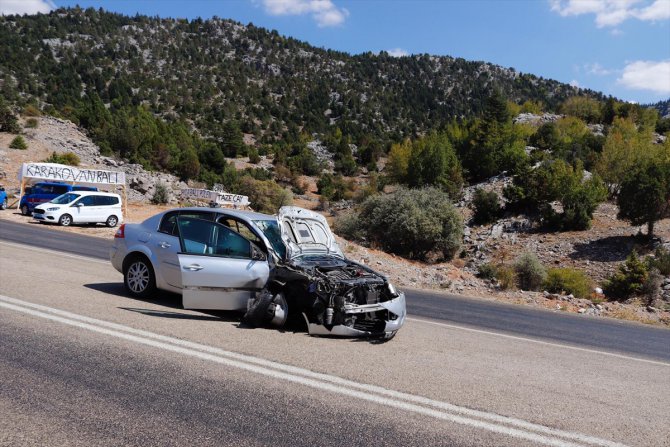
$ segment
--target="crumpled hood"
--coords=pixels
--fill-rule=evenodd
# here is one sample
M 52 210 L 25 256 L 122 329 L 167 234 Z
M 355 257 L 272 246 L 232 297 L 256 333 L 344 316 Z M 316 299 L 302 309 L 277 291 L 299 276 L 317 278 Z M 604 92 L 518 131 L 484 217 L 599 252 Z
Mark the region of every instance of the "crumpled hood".
M 285 206 L 280 209 L 277 217 L 281 231 L 282 239 L 287 248 L 288 259 L 307 254 L 328 255 L 332 255 L 344 258 L 343 254 L 336 242 L 335 238 L 326 220 L 322 215 L 303 208 L 291 206 Z

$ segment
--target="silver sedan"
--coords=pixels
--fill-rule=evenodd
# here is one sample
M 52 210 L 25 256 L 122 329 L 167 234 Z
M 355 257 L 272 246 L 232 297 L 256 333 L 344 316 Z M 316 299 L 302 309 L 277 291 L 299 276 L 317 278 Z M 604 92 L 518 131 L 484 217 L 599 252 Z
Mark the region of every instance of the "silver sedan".
M 310 335 L 363 336 L 393 336 L 405 322 L 405 294 L 396 290 L 385 277 L 366 266 L 345 258 L 324 217 L 317 213 L 297 207 L 283 207 L 277 216 L 223 208 L 179 208 L 160 213 L 139 224 L 124 224 L 117 230 L 110 255 L 113 266 L 124 275 L 125 288 L 132 296 L 148 297 L 159 289 L 182 294 L 184 308 L 190 309 L 246 311 L 244 319 L 252 325 L 282 327 L 290 317 L 304 320 Z

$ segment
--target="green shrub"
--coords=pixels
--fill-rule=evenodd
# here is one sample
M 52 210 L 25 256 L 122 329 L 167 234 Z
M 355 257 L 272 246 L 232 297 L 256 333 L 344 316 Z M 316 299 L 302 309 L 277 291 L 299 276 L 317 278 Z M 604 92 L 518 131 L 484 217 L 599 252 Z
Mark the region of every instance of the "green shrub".
M 607 298 L 613 300 L 622 301 L 640 292 L 648 276 L 648 270 L 646 264 L 640 259 L 634 250 L 628 257 L 624 263 L 620 265 L 618 269 L 608 280 L 604 286 L 604 291 Z
M 501 214 L 501 207 L 498 195 L 492 191 L 488 192 L 478 187 L 475 192 L 472 204 L 474 212 L 473 219 L 474 223 L 480 225 L 495 222 Z
M 13 113 L 2 97 L 0 95 L 0 131 L 10 133 L 17 134 L 21 131 L 17 117 Z
M 38 123 L 37 119 L 33 118 L 30 118 L 26 120 L 25 128 L 36 128 L 38 127 Z
M 271 214 L 276 213 L 281 206 L 291 205 L 293 197 L 291 192 L 283 188 L 272 180 L 257 180 L 249 176 L 244 175 L 240 180 L 237 193 L 248 196 L 252 207 L 257 211 Z
M 506 265 L 500 265 L 496 267 L 496 274 L 495 276 L 499 283 L 501 289 L 506 290 L 514 289 L 516 285 L 517 281 L 517 276 L 514 268 Z
M 349 212 L 351 213 L 342 214 L 335 219 L 333 226 L 335 233 L 349 240 L 360 240 L 366 237 L 359 221 L 358 215 L 354 212 Z
M 459 250 L 462 238 L 462 219 L 453 206 L 447 193 L 438 188 L 413 189 L 400 188 L 392 194 L 372 196 L 365 200 L 358 215 L 363 230 L 367 239 L 386 250 L 408 258 L 435 261 L 452 258 Z
M 477 275 L 479 278 L 491 280 L 496 278 L 497 274 L 497 268 L 494 264 L 486 263 L 479 266 Z
M 649 306 L 655 306 L 658 302 L 661 297 L 661 286 L 662 286 L 664 277 L 659 271 L 658 269 L 654 268 L 650 270 L 646 280 L 641 289 L 641 292 L 644 298 L 645 304 Z
M 341 175 L 333 175 L 328 173 L 324 173 L 317 182 L 318 193 L 327 200 L 332 201 L 337 201 L 345 199 L 349 199 L 353 196 L 354 182 L 345 180 Z
M 514 269 L 516 273 L 519 287 L 523 290 L 539 290 L 546 278 L 547 274 L 545 269 L 539 260 L 534 254 L 526 252 L 518 258 L 514 265 Z
M 169 200 L 169 196 L 167 186 L 160 182 L 156 184 L 154 193 L 151 200 L 152 204 L 167 204 Z
M 190 149 L 183 152 L 179 158 L 179 162 L 176 169 L 182 180 L 187 180 L 192 178 L 196 178 L 200 172 L 201 166 L 198 157 L 194 149 Z
M 76 154 L 71 152 L 61 153 L 52 152 L 52 154 L 48 158 L 44 160 L 44 162 L 62 164 L 72 166 L 78 166 L 80 163 L 80 158 Z
M 29 117 L 36 117 L 41 116 L 41 113 L 39 109 L 33 105 L 28 105 L 24 108 L 23 113 L 23 115 Z
M 26 142 L 24 138 L 20 135 L 17 135 L 11 142 L 9 146 L 10 148 L 15 149 L 24 150 L 28 147 Z
M 670 250 L 663 247 L 659 247 L 655 252 L 653 257 L 651 256 L 647 258 L 648 270 L 657 269 L 662 275 L 666 276 L 670 275 Z
M 583 271 L 572 268 L 552 268 L 547 271 L 547 276 L 544 282 L 544 288 L 548 291 L 554 293 L 564 293 L 571 294 L 579 298 L 588 298 L 592 287 L 592 283 L 589 277 Z
M 261 159 L 258 150 L 254 148 L 253 148 L 249 150 L 249 162 L 253 164 L 255 164 L 259 163 Z

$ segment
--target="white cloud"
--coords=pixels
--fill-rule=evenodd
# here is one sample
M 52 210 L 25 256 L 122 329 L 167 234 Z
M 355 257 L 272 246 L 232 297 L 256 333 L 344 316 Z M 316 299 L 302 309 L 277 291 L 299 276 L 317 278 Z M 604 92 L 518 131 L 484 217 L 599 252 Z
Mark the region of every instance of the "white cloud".
M 584 67 L 585 72 L 590 75 L 601 76 L 606 76 L 612 74 L 613 70 L 608 69 L 596 62 L 592 64 L 585 64 Z
M 330 0 L 262 0 L 265 11 L 269 14 L 274 15 L 301 15 L 310 14 L 319 27 L 327 27 L 341 25 L 349 15 L 349 11 L 344 8 L 339 8 Z
M 13 15 L 17 14 L 19 15 L 28 14 L 30 15 L 40 13 L 47 13 L 56 8 L 55 4 L 50 0 L 0 0 L 0 15 Z
M 600 28 L 616 26 L 629 19 L 633 18 L 644 21 L 658 21 L 670 19 L 670 0 L 549 0 L 552 11 L 556 12 L 564 17 L 571 16 L 577 16 L 585 14 L 595 14 L 595 24 Z
M 636 17 L 641 20 L 657 21 L 670 19 L 670 0 L 656 0 L 655 2 L 647 7 L 642 9 L 638 11 Z
M 670 94 L 670 59 L 663 61 L 636 61 L 628 63 L 624 68 L 622 75 L 616 82 L 628 88 L 638 90 L 648 90 L 660 94 Z
M 573 87 L 580 88 L 580 85 L 578 81 L 574 79 L 568 84 L 571 85 Z
M 401 48 L 395 48 L 393 49 L 387 50 L 387 52 L 390 56 L 395 57 L 400 57 L 407 56 L 409 55 L 408 51 L 405 50 Z

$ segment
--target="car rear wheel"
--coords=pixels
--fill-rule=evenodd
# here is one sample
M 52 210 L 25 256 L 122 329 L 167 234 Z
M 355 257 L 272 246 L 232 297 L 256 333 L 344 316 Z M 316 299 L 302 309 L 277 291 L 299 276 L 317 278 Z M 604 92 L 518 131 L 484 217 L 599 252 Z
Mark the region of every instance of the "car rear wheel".
M 106 221 L 106 225 L 111 228 L 111 227 L 115 227 L 118 223 L 118 219 L 116 216 L 112 215 L 108 217 Z
M 156 289 L 154 273 L 149 261 L 143 256 L 137 256 L 127 261 L 124 267 L 124 282 L 126 289 L 132 296 L 136 297 L 145 298 L 151 295 Z
M 29 209 L 27 205 L 23 205 L 22 207 L 21 205 L 21 214 L 25 216 L 29 215 L 30 213 Z
M 63 214 L 59 219 L 59 224 L 62 226 L 68 226 L 72 224 L 72 217 L 68 214 Z

